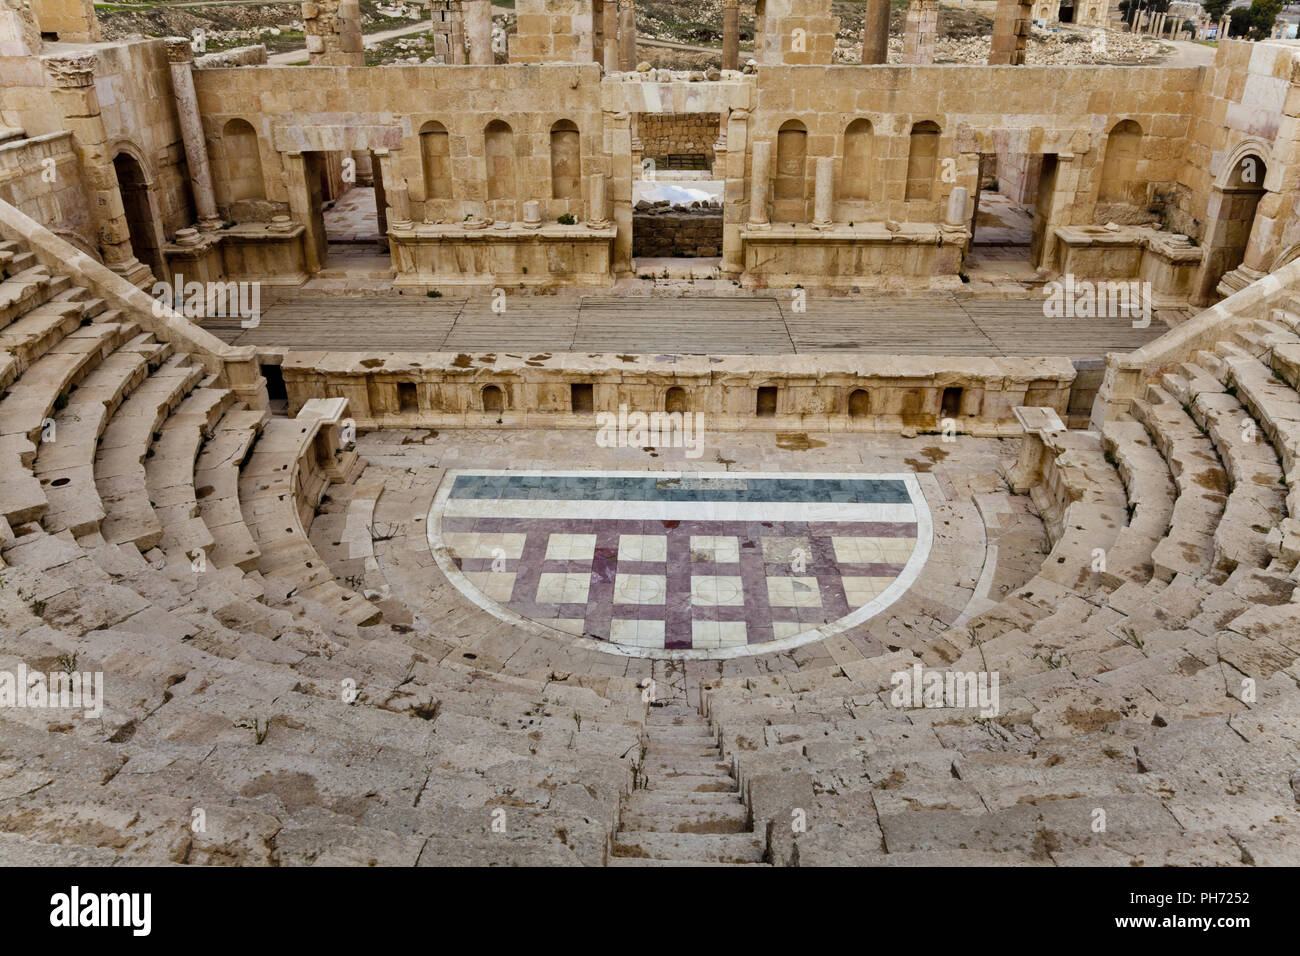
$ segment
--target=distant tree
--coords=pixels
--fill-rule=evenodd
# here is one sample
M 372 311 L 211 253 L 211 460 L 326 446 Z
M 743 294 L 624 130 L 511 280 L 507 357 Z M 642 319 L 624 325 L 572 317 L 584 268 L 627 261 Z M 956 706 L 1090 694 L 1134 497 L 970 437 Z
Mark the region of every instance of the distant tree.
M 1134 23 L 1139 11 L 1153 14 L 1166 12 L 1170 5 L 1170 0 L 1120 0 L 1119 9 L 1125 22 L 1130 24 Z M 1226 3 L 1232 0 L 1225 0 Z
M 1233 37 L 1246 37 L 1257 40 L 1268 38 L 1283 7 L 1283 0 L 1252 0 L 1251 6 L 1245 10 L 1239 8 L 1231 13 L 1232 19 L 1229 33 Z
M 1235 0 L 1202 0 L 1202 6 L 1212 22 L 1217 23 L 1228 10 Z

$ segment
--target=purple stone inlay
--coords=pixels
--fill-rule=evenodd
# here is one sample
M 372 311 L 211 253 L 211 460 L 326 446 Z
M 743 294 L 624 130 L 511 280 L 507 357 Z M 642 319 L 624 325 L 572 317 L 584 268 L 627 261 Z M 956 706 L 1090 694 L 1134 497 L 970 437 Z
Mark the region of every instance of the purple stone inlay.
M 543 518 L 532 519 L 443 517 L 442 530 L 446 533 L 468 532 L 525 534 L 521 558 L 505 560 L 505 570 L 517 575 L 509 608 L 526 618 L 546 622 L 561 618 L 582 619 L 586 636 L 609 640 L 611 619 L 665 621 L 665 648 L 684 649 L 692 647 L 692 621 L 745 622 L 749 644 L 774 640 L 774 621 L 799 625 L 804 631 L 838 619 L 854 610 L 847 602 L 841 576 L 896 577 L 905 567 L 899 563 L 838 563 L 831 537 L 916 537 L 915 522 L 772 522 Z M 541 573 L 589 573 L 587 603 L 548 603 L 535 600 Z M 618 573 L 663 576 L 667 585 L 663 604 L 614 604 L 614 583 Z M 814 607 L 774 607 L 769 605 L 768 577 L 808 577 L 816 579 L 821 605 Z M 691 576 L 740 577 L 744 604 L 698 607 L 691 602 Z M 545 556 L 550 535 L 558 533 L 596 535 L 595 553 L 591 560 L 548 560 Z M 738 562 L 692 561 L 689 539 L 700 536 L 736 537 L 739 547 Z M 618 561 L 620 535 L 662 536 L 665 540 L 666 561 Z M 794 571 L 789 560 L 765 562 L 762 543 L 768 536 L 806 539 L 811 549 L 802 571 Z M 492 571 L 492 558 L 454 559 L 463 571 Z

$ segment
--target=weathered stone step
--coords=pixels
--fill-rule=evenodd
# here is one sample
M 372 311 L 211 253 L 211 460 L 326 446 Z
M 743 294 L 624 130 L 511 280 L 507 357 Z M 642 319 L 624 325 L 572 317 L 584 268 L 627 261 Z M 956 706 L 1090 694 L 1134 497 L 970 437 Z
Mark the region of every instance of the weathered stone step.
M 643 812 L 653 808 L 661 808 L 665 811 L 699 807 L 709 807 L 713 808 L 734 806 L 740 802 L 740 794 L 735 791 L 705 791 L 643 790 L 637 789 L 627 798 L 626 805 L 633 806 Z
M 0 328 L 5 327 L 23 315 L 49 300 L 52 293 L 50 289 L 52 278 L 44 267 L 37 266 L 13 271 L 9 277 L 0 282 Z
M 195 492 L 200 515 L 215 540 L 209 559 L 219 566 L 235 566 L 247 571 L 255 571 L 261 552 L 244 520 L 239 501 L 239 481 L 240 469 L 269 418 L 269 412 L 250 410 L 240 404 L 227 411 L 201 449 L 195 467 Z
M 717 775 L 730 776 L 731 764 L 722 758 L 720 753 L 716 753 L 712 756 L 696 757 L 684 757 L 661 755 L 648 748 L 645 763 L 646 772 L 650 774 L 662 774 L 666 773 L 677 774 L 687 773 L 704 776 L 712 776 Z
M 106 514 L 94 481 L 94 464 L 99 438 L 116 410 L 129 394 L 145 380 L 148 370 L 145 358 L 138 353 L 119 350 L 103 361 L 70 396 L 67 406 L 55 415 L 54 441 L 43 441 L 39 447 L 34 470 L 50 503 L 41 524 L 51 534 L 67 530 L 77 537 L 97 532 Z
M 748 809 L 737 800 L 734 804 L 713 806 L 701 805 L 681 805 L 640 809 L 634 800 L 629 800 L 624 807 L 620 820 L 621 829 L 633 831 L 670 832 L 700 834 L 741 833 L 748 831 Z
M 736 781 L 728 774 L 672 774 L 661 772 L 647 772 L 646 777 L 649 789 L 654 790 L 681 792 L 697 792 L 735 793 L 737 789 Z
M 690 860 L 672 860 L 626 857 L 610 857 L 606 866 L 617 867 L 708 867 L 731 866 L 753 866 L 762 867 L 771 865 L 763 862 L 731 863 Z
M 621 831 L 616 834 L 612 856 L 616 857 L 684 861 L 697 861 L 701 863 L 762 863 L 765 850 L 763 842 L 757 835 L 747 833 L 727 834 L 692 834 L 649 831 Z
M 149 498 L 145 462 L 152 449 L 153 437 L 167 417 L 204 374 L 201 367 L 188 365 L 188 356 L 175 356 L 145 381 L 119 409 L 102 436 L 95 464 L 95 481 L 106 510 L 106 516 L 100 530 L 107 542 L 119 544 L 133 543 L 143 552 L 155 547 L 163 536 L 163 526 Z

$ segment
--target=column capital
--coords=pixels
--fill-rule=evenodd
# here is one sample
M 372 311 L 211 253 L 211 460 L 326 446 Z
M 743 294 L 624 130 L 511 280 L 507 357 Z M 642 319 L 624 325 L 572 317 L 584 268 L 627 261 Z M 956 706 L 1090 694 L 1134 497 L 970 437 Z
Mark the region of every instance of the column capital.
M 73 53 L 56 55 L 42 58 L 44 68 L 57 87 L 66 89 L 83 88 L 93 86 L 95 69 L 98 61 L 98 54 L 94 51 L 80 51 Z
M 194 58 L 194 51 L 189 38 L 179 37 L 169 37 L 164 40 L 167 59 L 170 64 L 191 63 Z

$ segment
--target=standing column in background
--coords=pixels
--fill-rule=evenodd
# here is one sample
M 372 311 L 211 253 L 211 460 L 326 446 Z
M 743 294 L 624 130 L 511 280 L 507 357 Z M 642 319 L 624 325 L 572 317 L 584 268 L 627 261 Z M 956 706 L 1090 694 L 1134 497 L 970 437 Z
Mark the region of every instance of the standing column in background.
M 739 23 L 738 0 L 724 0 L 723 15 L 723 37 L 722 70 L 737 70 L 739 66 Z
M 469 38 L 469 63 L 477 65 L 491 65 L 495 63 L 495 57 L 492 48 L 492 21 L 490 0 L 465 0 L 466 31 Z
M 863 31 L 861 63 L 866 64 L 883 64 L 888 62 L 889 21 L 891 8 L 890 0 L 867 0 L 867 5 Z
M 173 84 L 173 90 L 196 210 L 198 228 L 202 231 L 214 231 L 222 225 L 217 213 L 209 161 L 201 122 L 192 72 L 193 53 L 189 38 L 168 38 L 165 43 Z
M 635 6 L 632 0 L 619 0 L 619 63 L 620 69 L 626 72 L 634 71 L 637 65 L 636 60 L 636 33 Z
M 996 10 L 990 54 L 988 60 L 988 65 L 1023 65 L 1025 61 L 1025 45 L 1030 29 L 1032 11 L 1031 4 L 1017 0 L 998 0 L 998 5 Z

